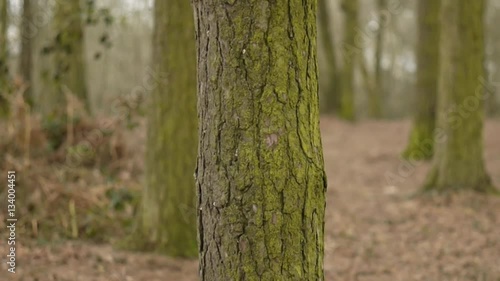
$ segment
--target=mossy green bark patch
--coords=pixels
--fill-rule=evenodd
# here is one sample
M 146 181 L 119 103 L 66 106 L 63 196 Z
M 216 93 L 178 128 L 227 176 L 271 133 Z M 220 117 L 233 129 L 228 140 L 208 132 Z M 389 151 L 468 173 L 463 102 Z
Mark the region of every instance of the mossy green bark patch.
M 217 0 L 194 1 L 198 47 L 198 96 L 200 145 L 197 168 L 199 247 L 201 280 L 324 280 L 323 265 L 323 252 L 325 193 L 326 184 L 319 127 L 318 83 L 316 43 L 316 1 L 291 1 L 287 0 L 269 1 L 236 1 L 230 6 Z

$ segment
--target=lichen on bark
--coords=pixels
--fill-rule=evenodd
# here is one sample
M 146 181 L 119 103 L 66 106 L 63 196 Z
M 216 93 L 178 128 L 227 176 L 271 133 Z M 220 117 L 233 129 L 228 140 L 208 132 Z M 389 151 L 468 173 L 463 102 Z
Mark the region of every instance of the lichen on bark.
M 326 183 L 319 126 L 316 30 L 316 0 L 295 1 L 287 0 L 267 1 L 263 0 L 223 2 L 218 0 L 198 0 L 194 2 L 198 48 L 198 97 L 200 142 L 197 165 L 198 213 L 200 268 L 200 280 L 324 280 L 323 263 L 324 212 Z

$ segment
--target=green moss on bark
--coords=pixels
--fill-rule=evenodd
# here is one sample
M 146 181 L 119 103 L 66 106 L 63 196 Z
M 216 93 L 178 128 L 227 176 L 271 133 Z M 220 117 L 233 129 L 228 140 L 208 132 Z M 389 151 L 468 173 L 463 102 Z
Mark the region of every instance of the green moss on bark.
M 199 247 L 201 280 L 324 280 L 323 266 L 325 190 L 326 186 L 319 126 L 319 116 L 316 41 L 316 1 L 309 0 L 301 1 L 280 0 L 272 2 L 262 0 L 236 1 L 230 5 L 216 0 L 194 1 L 198 44 L 198 97 L 200 141 L 197 168 Z
M 439 81 L 438 119 L 437 128 L 445 134 L 437 139 L 434 164 L 424 189 L 428 191 L 436 191 L 440 192 L 462 190 L 471 190 L 488 193 L 496 190 L 492 186 L 490 178 L 486 171 L 483 156 L 483 140 L 484 102 L 486 95 L 484 87 L 484 40 L 483 28 L 484 0 L 473 1 L 461 0 L 443 0 L 442 8 L 441 61 Z
M 422 0 L 418 2 L 418 23 L 417 61 L 418 65 L 417 70 L 416 97 L 416 110 L 412 130 L 410 134 L 408 146 L 403 153 L 403 157 L 408 159 L 425 160 L 431 159 L 433 155 L 434 132 L 436 121 L 436 115 L 437 97 L 439 70 L 439 55 L 440 25 L 439 23 L 441 0 Z

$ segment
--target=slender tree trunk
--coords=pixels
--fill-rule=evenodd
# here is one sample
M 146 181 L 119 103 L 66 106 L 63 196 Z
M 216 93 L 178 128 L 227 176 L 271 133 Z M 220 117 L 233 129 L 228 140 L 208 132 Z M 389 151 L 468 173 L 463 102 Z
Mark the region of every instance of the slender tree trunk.
M 441 0 L 420 0 L 418 3 L 418 20 L 417 65 L 416 102 L 416 110 L 408 145 L 403 154 L 405 158 L 418 160 L 429 159 L 433 157 L 434 134 L 436 119 L 436 111 L 439 70 L 439 63 L 440 21 Z
M 33 30 L 30 29 L 33 23 L 33 17 L 32 13 L 31 0 L 23 0 L 23 11 L 21 27 L 21 49 L 19 69 L 20 74 L 24 82 L 28 84 L 28 88 L 24 94 L 25 100 L 29 103 L 27 104 L 33 105 L 32 74 L 33 65 L 32 42 L 34 38 Z
M 490 49 L 490 55 L 487 59 L 490 63 L 495 65 L 494 70 L 487 73 L 487 77 L 489 77 L 489 81 L 490 85 L 494 85 L 500 82 L 500 48 L 497 47 L 500 45 L 500 33 L 497 27 L 497 23 L 500 22 L 500 9 L 497 8 L 496 0 L 490 0 L 486 2 L 487 9 L 490 13 L 490 18 L 487 22 L 487 27 L 486 34 L 489 34 L 488 42 Z M 491 87 L 487 89 L 492 92 L 486 101 L 486 109 L 487 115 L 494 116 L 498 116 L 500 107 L 500 91 L 498 87 Z
M 359 5 L 358 0 L 342 0 L 342 8 L 345 14 L 344 35 L 344 44 L 343 57 L 344 59 L 342 75 L 342 90 L 341 103 L 340 116 L 347 120 L 353 121 L 356 117 L 355 108 L 355 89 L 354 85 L 355 65 L 359 55 L 360 50 L 360 46 L 356 45 L 356 37 L 358 25 L 358 11 Z
M 7 36 L 8 14 L 8 0 L 0 0 L 0 117 L 7 115 L 8 109 L 8 103 L 5 97 L 6 94 L 7 96 L 8 90 L 9 71 L 8 64 L 8 43 Z
M 193 257 L 197 255 L 196 200 L 195 183 L 193 177 L 195 168 L 197 148 L 196 89 L 196 64 L 195 35 L 193 13 L 189 2 L 184 0 L 155 0 L 155 20 L 153 56 L 156 65 L 155 72 L 163 78 L 152 92 L 149 109 L 149 118 L 146 177 L 147 183 L 143 199 L 142 225 L 143 239 L 158 251 L 173 256 Z
M 65 93 L 69 92 L 76 96 L 84 105 L 86 110 L 90 112 L 90 103 L 87 90 L 86 79 L 86 70 L 84 48 L 84 35 L 82 23 L 82 10 L 79 0 L 69 0 L 65 1 L 56 1 L 54 20 L 54 29 L 57 33 L 53 43 L 54 61 L 54 71 L 51 78 L 53 79 L 55 90 L 50 93 L 45 93 L 43 98 L 45 111 L 50 113 L 64 108 Z
M 200 275 L 202 281 L 239 280 L 323 280 L 325 190 L 326 186 L 319 123 L 316 29 L 316 0 L 238 1 L 194 0 L 198 46 L 198 97 L 200 141 L 196 177 L 198 191 Z
M 485 104 L 486 108 L 486 118 L 490 116 L 494 116 L 498 115 L 498 110 L 500 106 L 498 96 L 498 87 L 493 87 L 491 86 L 498 82 L 496 81 L 500 81 L 500 70 L 497 69 L 497 73 L 491 74 L 487 71 L 486 77 L 489 77 L 488 81 L 489 85 L 486 90 L 489 91 L 489 94 Z M 497 68 L 500 68 L 500 61 L 497 65 Z
M 434 165 L 430 173 L 425 188 L 429 190 L 445 191 L 452 190 L 473 190 L 483 192 L 489 192 L 494 191 L 490 178 L 486 172 L 483 157 L 483 140 L 484 100 L 488 97 L 484 87 L 485 80 L 483 63 L 484 59 L 484 37 L 483 30 L 484 0 L 471 1 L 465 0 L 443 0 L 442 12 L 441 55 L 438 108 L 439 112 L 437 127 L 438 133 Z
M 371 74 L 367 65 L 367 61 L 363 55 L 361 55 L 358 61 L 359 61 L 359 65 L 361 76 L 362 76 L 363 84 L 365 91 L 369 96 L 368 98 L 369 100 L 369 109 L 371 108 L 373 100 L 372 100 L 374 96 L 376 96 L 377 87 L 376 82 L 375 76 Z M 370 110 L 370 115 L 372 115 Z
M 370 93 L 369 100 L 369 110 L 371 118 L 382 118 L 382 103 L 384 87 L 383 82 L 382 59 L 383 55 L 383 51 L 385 36 L 385 28 L 386 24 L 382 21 L 384 20 L 383 15 L 387 9 L 387 5 L 386 0 L 377 0 L 379 17 L 378 19 L 379 27 L 376 40 L 375 55 L 375 80 L 375 86 L 374 91 Z
M 8 48 L 7 32 L 8 22 L 8 0 L 0 0 L 0 81 L 4 82 L 3 81 L 7 80 L 8 72 L 7 56 L 8 54 L 7 48 Z
M 318 0 L 318 29 L 321 40 L 322 46 L 326 59 L 319 62 L 325 64 L 326 73 L 320 73 L 320 85 L 325 85 L 325 88 L 321 90 L 321 94 L 325 101 L 323 107 L 326 113 L 338 113 L 340 108 L 340 95 L 339 86 L 340 80 L 334 45 L 332 41 L 333 34 L 333 30 L 329 15 L 330 7 L 328 4 L 329 0 Z

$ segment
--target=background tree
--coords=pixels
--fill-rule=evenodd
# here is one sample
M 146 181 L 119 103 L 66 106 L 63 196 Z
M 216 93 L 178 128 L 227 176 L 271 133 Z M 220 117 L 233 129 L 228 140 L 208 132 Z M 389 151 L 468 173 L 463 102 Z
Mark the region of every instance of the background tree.
M 498 22 L 500 22 L 500 1 L 496 0 L 488 0 L 486 4 L 487 8 L 486 30 L 487 36 L 486 35 L 487 47 L 487 56 L 486 58 L 489 64 L 487 69 L 488 71 L 487 75 L 490 85 L 495 85 L 500 79 L 500 48 L 498 48 L 500 41 L 500 31 L 497 27 Z M 500 107 L 500 92 L 497 87 L 488 89 L 493 92 L 486 100 L 486 109 L 487 115 L 493 116 L 498 115 Z
M 340 108 L 341 93 L 339 90 L 341 89 L 339 85 L 341 80 L 336 58 L 334 45 L 332 40 L 333 32 L 332 24 L 330 20 L 330 6 L 327 4 L 331 1 L 325 0 L 319 0 L 318 3 L 318 31 L 320 36 L 320 41 L 322 44 L 322 49 L 326 59 L 319 62 L 324 64 L 325 73 L 320 73 L 320 85 L 324 85 L 324 87 L 321 91 L 321 94 L 324 99 L 322 106 L 326 113 L 338 113 Z
M 86 110 L 90 112 L 90 102 L 87 91 L 86 76 L 86 66 L 84 48 L 84 35 L 82 21 L 82 8 L 79 0 L 70 0 L 66 1 L 56 1 L 54 20 L 55 37 L 51 45 L 44 49 L 53 53 L 54 59 L 54 69 L 50 78 L 54 85 L 55 90 L 45 92 L 43 97 L 44 111 L 49 113 L 64 108 L 65 94 L 69 92 L 77 97 L 84 105 Z
M 193 15 L 189 1 L 182 0 L 156 0 L 154 10 L 155 21 L 153 47 L 153 60 L 157 65 L 155 72 L 164 78 L 166 73 L 166 80 L 160 82 L 153 90 L 149 106 L 146 177 L 147 183 L 143 196 L 141 225 L 140 229 L 145 240 L 158 251 L 174 256 L 183 256 L 188 257 L 197 255 L 196 216 L 196 196 L 193 175 L 196 161 L 197 143 L 196 96 L 196 57 Z
M 323 264 L 324 240 L 325 177 L 319 123 L 316 39 L 316 0 L 307 0 L 300 2 L 289 0 L 267 1 L 263 0 L 222 2 L 217 0 L 194 1 L 198 44 L 198 81 L 199 129 L 200 141 L 196 176 L 198 192 L 200 272 L 201 280 L 324 280 Z
M 31 105 L 33 105 L 33 98 L 32 93 L 34 92 L 30 89 L 33 87 L 32 82 L 33 57 L 32 50 L 32 42 L 34 37 L 33 30 L 29 29 L 33 27 L 33 18 L 32 11 L 31 0 L 23 0 L 23 10 L 21 26 L 21 49 L 19 65 L 19 72 L 24 82 L 29 85 L 25 93 L 25 100 Z
M 386 0 L 377 0 L 378 18 L 378 27 L 376 40 L 375 53 L 375 63 L 374 72 L 375 80 L 374 87 L 375 85 L 374 91 L 370 93 L 369 98 L 369 110 L 371 118 L 382 118 L 382 107 L 384 87 L 383 82 L 383 74 L 382 61 L 384 44 L 385 34 L 385 28 L 387 24 L 385 21 L 388 20 L 384 16 L 385 13 L 387 13 L 387 5 Z
M 484 101 L 486 97 L 483 80 L 485 72 L 483 64 L 484 58 L 484 36 L 483 31 L 484 0 L 480 0 L 472 2 L 465 0 L 443 0 L 442 8 L 441 59 L 439 82 L 438 119 L 437 127 L 443 134 L 437 138 L 434 166 L 429 175 L 425 188 L 429 190 L 445 191 L 452 190 L 473 190 L 483 192 L 494 192 L 490 178 L 486 171 L 483 156 L 483 137 Z
M 7 93 L 7 89 L 9 72 L 8 67 L 8 43 L 7 36 L 8 14 L 8 4 L 7 0 L 0 0 L 0 116 L 7 114 L 7 102 L 4 95 L 8 94 Z
M 439 58 L 440 22 L 440 14 L 441 0 L 420 0 L 418 3 L 418 14 L 417 18 L 418 32 L 418 37 L 416 51 L 417 62 L 416 103 L 416 109 L 412 129 L 410 134 L 408 146 L 402 155 L 407 158 L 418 159 L 432 159 L 434 143 L 434 131 L 436 123 L 436 111 L 439 70 Z
M 358 23 L 358 15 L 359 5 L 358 0 L 342 0 L 341 5 L 344 12 L 345 23 L 344 26 L 343 67 L 342 74 L 342 90 L 341 103 L 340 116 L 345 119 L 351 121 L 355 119 L 355 93 L 354 80 L 356 59 L 357 61 L 360 51 L 360 46 L 356 45 L 356 38 Z

